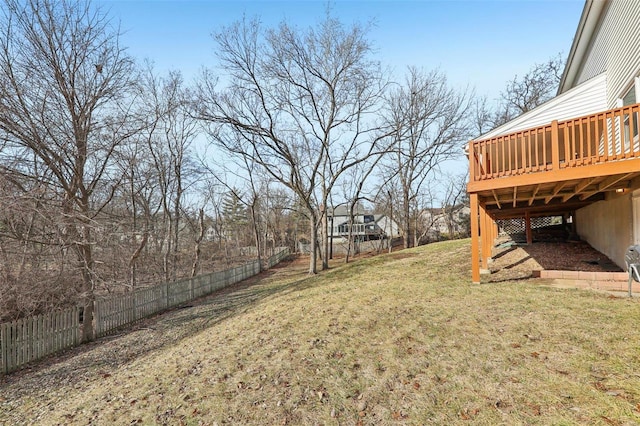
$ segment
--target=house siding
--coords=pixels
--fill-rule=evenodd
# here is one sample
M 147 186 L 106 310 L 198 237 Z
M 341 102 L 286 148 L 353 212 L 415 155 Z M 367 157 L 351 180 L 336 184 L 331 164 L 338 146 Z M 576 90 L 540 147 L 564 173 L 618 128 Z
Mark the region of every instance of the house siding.
M 550 123 L 554 120 L 561 121 L 606 110 L 607 75 L 604 73 L 560 95 L 544 104 L 497 128 L 483 135 L 479 139 L 489 138 Z
M 610 1 L 603 12 L 603 16 L 576 82 L 578 84 L 606 70 L 607 76 L 606 109 L 617 108 L 619 99 L 628 90 L 634 79 L 640 72 L 640 24 L 640 1 Z M 634 216 L 640 216 L 632 201 L 631 194 L 598 202 L 576 211 L 576 223 L 578 234 L 595 248 L 609 257 L 621 268 L 625 269 L 624 257 L 627 247 L 634 242 L 634 228 L 640 227 Z M 637 228 L 635 234 L 639 233 Z
M 617 106 L 617 101 L 629 87 L 632 79 L 640 73 L 640 24 L 640 1 L 612 1 L 607 7 L 596 36 L 592 42 L 585 61 L 576 83 L 579 84 L 606 70 L 608 78 L 607 85 L 607 108 L 613 108 Z
M 616 22 L 626 24 L 620 25 L 614 33 L 615 41 L 609 50 L 610 66 L 612 77 L 609 82 L 608 101 L 610 106 L 615 107 L 618 98 L 622 97 L 623 93 L 627 90 L 634 77 L 640 72 L 640 24 L 640 3 L 636 1 L 615 2 L 610 8 L 615 15 Z
M 604 72 L 608 69 L 607 64 L 607 52 L 609 44 L 613 38 L 612 34 L 614 30 L 613 24 L 607 10 L 604 11 L 605 17 L 596 31 L 596 36 L 592 41 L 586 55 L 586 58 L 577 77 L 574 82 L 576 86 Z
M 633 214 L 630 194 L 622 196 L 614 196 L 608 200 L 597 202 L 576 211 L 576 230 L 581 239 L 586 240 L 594 248 L 607 256 L 621 268 L 625 269 L 624 257 L 627 248 L 633 241 Z

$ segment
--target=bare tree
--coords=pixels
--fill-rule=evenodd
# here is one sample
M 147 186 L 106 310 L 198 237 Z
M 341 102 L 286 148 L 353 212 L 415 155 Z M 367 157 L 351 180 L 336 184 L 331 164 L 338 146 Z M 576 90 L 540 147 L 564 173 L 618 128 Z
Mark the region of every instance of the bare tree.
M 498 121 L 496 118 L 496 113 L 490 104 L 486 95 L 477 97 L 473 100 L 470 112 L 472 121 L 472 132 L 474 136 L 479 136 L 495 128 Z
M 228 201 L 230 221 L 234 220 L 238 210 L 241 210 L 243 226 L 247 215 L 250 222 L 253 242 L 256 248 L 256 255 L 258 262 L 262 260 L 263 249 L 266 244 L 266 238 L 263 238 L 266 232 L 266 220 L 262 220 L 266 215 L 265 209 L 268 190 L 268 183 L 262 174 L 258 164 L 252 162 L 250 158 L 245 156 L 238 158 L 234 158 L 224 164 L 207 165 L 206 167 L 212 179 L 226 189 L 229 195 Z
M 466 190 L 466 185 L 468 181 L 468 173 L 464 174 L 450 175 L 446 177 L 446 184 L 441 202 L 442 215 L 444 216 L 449 236 L 449 238 L 456 238 L 460 232 L 459 228 L 466 229 L 470 227 L 461 222 L 466 221 L 466 217 L 461 219 L 461 211 L 469 205 L 468 196 Z
M 396 215 L 402 227 L 405 248 L 410 247 L 416 238 L 414 222 L 419 210 L 418 197 L 424 186 L 431 184 L 443 162 L 461 155 L 462 148 L 469 131 L 469 121 L 467 115 L 470 105 L 469 96 L 465 93 L 459 93 L 449 87 L 445 75 L 438 71 L 426 72 L 410 67 L 405 82 L 389 94 L 387 105 L 387 119 L 394 132 L 392 136 L 392 159 L 386 165 L 387 177 L 394 176 L 401 191 L 399 203 L 401 209 Z
M 376 170 L 376 166 L 383 157 L 383 155 L 371 155 L 366 161 L 353 166 L 344 174 L 341 182 L 342 196 L 344 198 L 348 213 L 348 225 L 347 248 L 345 258 L 345 263 L 349 262 L 352 246 L 354 246 L 353 229 L 356 208 L 363 200 L 371 201 L 369 195 L 366 191 L 366 185 L 370 178 Z
M 508 82 L 506 88 L 501 94 L 501 99 L 507 110 L 514 111 L 516 116 L 526 112 L 540 105 L 555 96 L 556 91 L 561 79 L 564 66 L 564 60 L 559 53 L 545 62 L 535 64 L 521 79 L 516 75 L 512 80 Z
M 372 50 L 363 27 L 356 25 L 346 28 L 335 18 L 328 16 L 315 27 L 303 32 L 284 23 L 277 28 L 263 31 L 257 21 L 242 21 L 224 29 L 215 35 L 222 67 L 229 78 L 227 89 L 222 91 L 215 90 L 215 81 L 210 75 L 203 77 L 200 88 L 199 117 L 217 127 L 212 127 L 210 133 L 215 143 L 232 154 L 245 157 L 264 168 L 271 178 L 293 191 L 304 206 L 310 219 L 309 229 L 312 251 L 309 272 L 315 274 L 319 230 L 322 225 L 326 229 L 326 211 L 329 194 L 343 172 L 366 158 L 377 149 L 372 122 L 382 90 L 379 64 L 369 58 Z M 323 268 L 328 266 L 326 254 L 323 258 Z
M 264 240 L 271 243 L 271 247 L 285 246 L 289 246 L 292 253 L 296 251 L 297 236 L 295 218 L 297 214 L 294 207 L 295 203 L 294 198 L 289 190 L 276 183 L 270 182 L 266 182 L 266 219 L 265 231 L 267 235 Z
M 546 102 L 554 97 L 560 83 L 565 62 L 560 53 L 543 62 L 534 64 L 528 72 L 522 76 L 515 75 L 512 80 L 507 82 L 505 88 L 500 94 L 499 98 L 494 105 L 490 105 L 485 96 L 476 100 L 473 113 L 474 117 L 474 129 L 477 135 L 481 135 L 494 128 L 498 127 Z
M 121 208 L 112 204 L 112 217 L 119 217 L 120 231 L 129 230 L 129 247 L 119 248 L 122 253 L 127 251 L 131 253 L 127 262 L 127 266 L 129 270 L 128 284 L 130 289 L 135 289 L 138 284 L 138 264 L 143 253 L 148 250 L 148 245 L 155 249 L 157 245 L 152 243 L 158 239 L 154 232 L 157 216 L 162 207 L 160 199 L 158 174 L 143 133 L 132 138 L 122 147 L 117 158 L 117 165 L 123 178 L 123 182 L 116 194 L 116 200 L 121 199 Z
M 193 250 L 193 259 L 191 267 L 190 277 L 195 277 L 200 271 L 202 249 L 202 245 L 207 229 L 207 221 L 205 217 L 204 207 L 199 207 L 197 210 L 197 216 L 193 217 L 187 213 L 183 215 L 188 225 L 191 229 L 191 232 L 193 236 L 193 241 L 194 245 Z M 205 205 L 208 200 L 204 200 Z
M 81 277 L 84 309 L 83 341 L 93 339 L 92 326 L 94 291 L 97 280 L 94 255 L 94 217 L 108 203 L 119 178 L 110 166 L 116 149 L 132 132 L 127 127 L 131 89 L 135 75 L 133 63 L 118 43 L 119 34 L 104 14 L 88 2 L 68 0 L 6 0 L 0 25 L 0 134 L 6 145 L 2 152 L 4 165 L 13 164 L 11 172 L 34 180 L 45 179 L 59 206 L 58 215 L 64 250 L 74 250 Z
M 184 84 L 181 73 L 172 71 L 165 77 L 158 77 L 149 66 L 145 74 L 143 92 L 149 109 L 148 114 L 147 138 L 148 150 L 155 165 L 161 192 L 163 215 L 165 225 L 163 269 L 166 280 L 175 280 L 179 261 L 180 236 L 182 204 L 186 187 L 189 183 L 186 177 L 195 178 L 193 169 L 190 174 L 184 174 L 190 162 L 190 148 L 197 134 L 197 123 L 188 112 L 190 108 L 191 94 Z

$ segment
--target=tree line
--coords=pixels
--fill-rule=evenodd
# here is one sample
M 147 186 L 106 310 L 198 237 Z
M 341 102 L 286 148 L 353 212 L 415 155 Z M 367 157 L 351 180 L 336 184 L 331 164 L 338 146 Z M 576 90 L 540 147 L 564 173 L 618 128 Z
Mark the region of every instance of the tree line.
M 120 42 L 118 23 L 89 2 L 74 0 L 5 0 L 0 19 L 0 307 L 0 321 L 72 303 L 84 306 L 84 319 L 92 319 L 92 302 L 98 294 L 131 290 L 142 285 L 194 275 L 247 252 L 261 259 L 275 246 L 292 246 L 304 238 L 311 246 L 309 273 L 328 268 L 328 212 L 340 204 L 353 208 L 365 200 L 393 217 L 401 227 L 405 248 L 419 243 L 426 227 L 422 210 L 439 205 L 445 210 L 464 202 L 466 173 L 446 174 L 442 162 L 462 157 L 465 142 L 511 114 L 517 106 L 504 101 L 498 108 L 474 96 L 472 89 L 453 89 L 442 71 L 408 67 L 403 81 L 393 81 L 376 55 L 365 24 L 346 25 L 329 12 L 313 27 L 301 29 L 287 22 L 265 28 L 258 19 L 242 19 L 213 33 L 216 69 L 205 70 L 194 82 L 185 82 L 179 70 L 161 74 L 149 63 L 130 57 Z M 515 79 L 504 94 L 505 99 L 518 99 L 524 79 Z M 89 321 L 85 321 L 84 340 L 94 337 Z

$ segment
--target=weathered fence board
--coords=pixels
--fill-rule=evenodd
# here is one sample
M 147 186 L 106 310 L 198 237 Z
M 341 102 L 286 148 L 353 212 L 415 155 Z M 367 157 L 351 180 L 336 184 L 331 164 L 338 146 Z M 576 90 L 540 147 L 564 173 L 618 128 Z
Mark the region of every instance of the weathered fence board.
M 58 311 L 36 316 L 20 319 L 16 321 L 0 324 L 0 373 L 7 373 L 14 370 L 27 363 L 66 348 L 79 344 L 80 329 L 79 318 L 81 308 L 75 307 L 62 311 Z
M 215 272 L 175 282 L 168 282 L 129 293 L 96 300 L 94 304 L 95 328 L 96 336 L 101 337 L 119 328 L 168 309 L 185 303 L 256 275 L 260 272 L 260 264 L 257 260 L 228 270 Z M 59 351 L 79 344 L 81 324 L 80 319 L 81 307 L 74 308 L 21 319 L 16 321 L 0 324 L 0 374 L 5 374 L 21 367 L 28 363 Z M 266 267 L 271 268 L 290 254 L 288 248 L 281 248 L 277 253 L 265 260 Z

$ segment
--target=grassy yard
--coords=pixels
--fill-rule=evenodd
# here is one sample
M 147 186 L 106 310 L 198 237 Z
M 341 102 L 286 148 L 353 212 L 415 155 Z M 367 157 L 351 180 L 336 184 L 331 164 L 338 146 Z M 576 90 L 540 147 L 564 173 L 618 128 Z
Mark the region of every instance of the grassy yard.
M 306 276 L 306 264 L 276 269 L 250 284 L 150 320 L 130 332 L 98 342 L 26 371 L 0 379 L 0 424 L 254 424 L 258 425 L 307 424 L 488 424 L 640 424 L 640 303 L 584 290 L 554 289 L 534 280 L 472 285 L 469 278 L 469 240 L 436 244 L 361 260 L 313 277 Z

